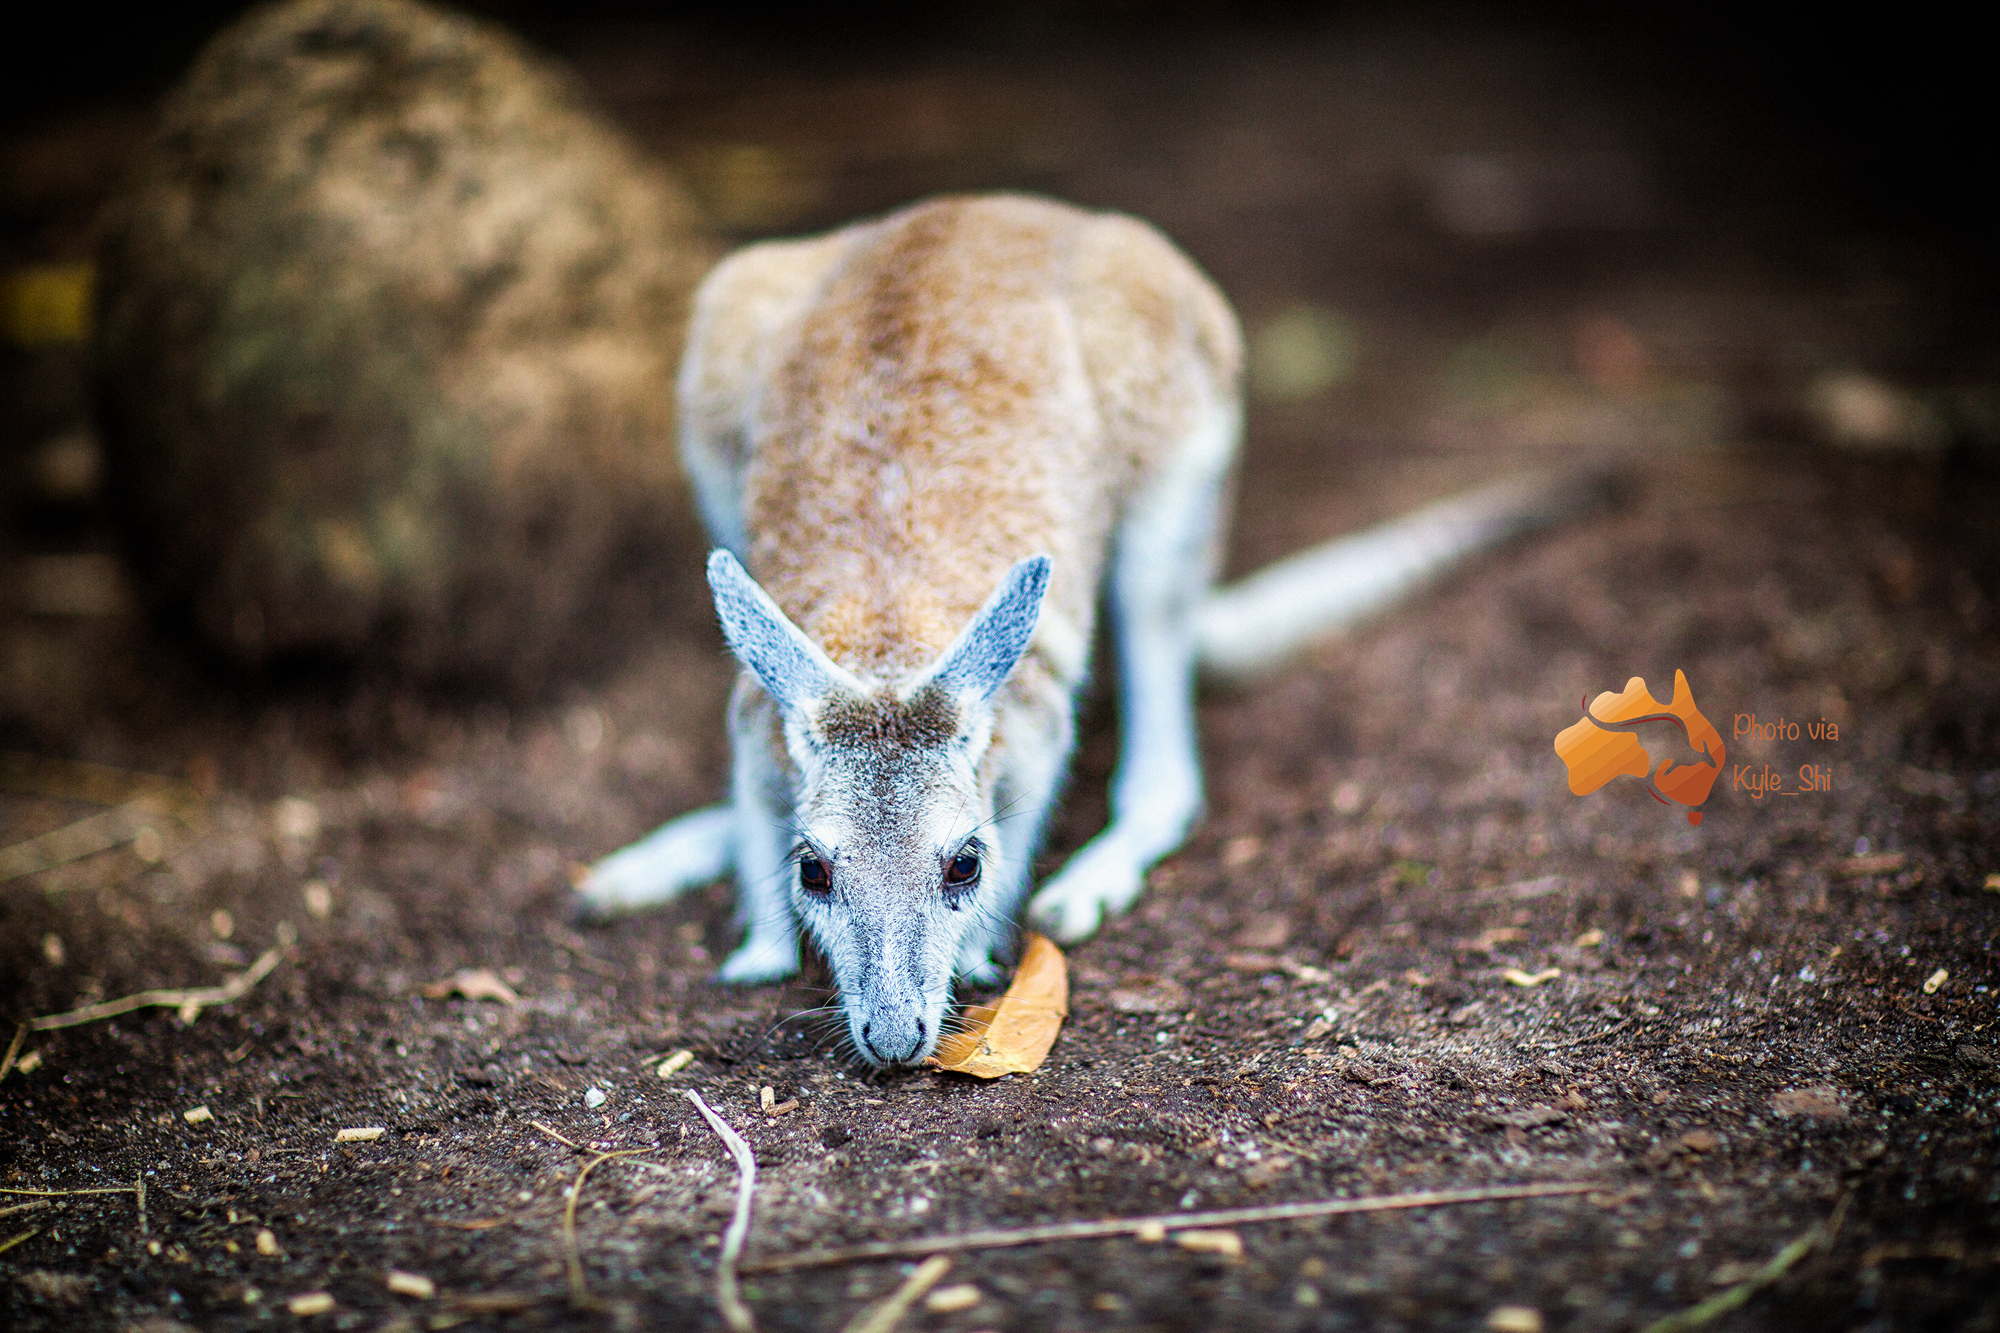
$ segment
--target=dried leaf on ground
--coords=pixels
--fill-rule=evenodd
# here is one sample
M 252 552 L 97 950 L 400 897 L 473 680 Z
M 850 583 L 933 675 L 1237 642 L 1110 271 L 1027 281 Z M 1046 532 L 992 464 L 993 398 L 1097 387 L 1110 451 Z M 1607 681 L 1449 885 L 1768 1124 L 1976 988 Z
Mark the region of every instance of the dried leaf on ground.
M 519 1004 L 520 996 L 490 969 L 486 968 L 460 969 L 450 977 L 424 986 L 422 992 L 427 999 L 443 999 L 455 994 L 470 1000 L 492 999 L 511 1006 Z
M 963 1029 L 941 1039 L 930 1064 L 941 1069 L 990 1079 L 1011 1073 L 1030 1073 L 1043 1063 L 1066 1017 L 1068 989 L 1067 967 L 1062 952 L 1043 935 L 1030 934 L 1012 984 L 996 1004 L 968 1006 L 962 1017 Z

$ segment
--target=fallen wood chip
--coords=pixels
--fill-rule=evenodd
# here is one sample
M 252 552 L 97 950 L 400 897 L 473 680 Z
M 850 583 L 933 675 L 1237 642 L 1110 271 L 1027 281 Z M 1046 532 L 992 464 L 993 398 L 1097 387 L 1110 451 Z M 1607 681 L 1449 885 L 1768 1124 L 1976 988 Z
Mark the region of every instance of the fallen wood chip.
M 330 1293 L 321 1291 L 304 1293 L 290 1297 L 287 1302 L 287 1307 L 292 1314 L 299 1316 L 308 1316 L 326 1313 L 335 1308 L 335 1301 Z
M 273 1232 L 266 1227 L 258 1231 L 255 1240 L 255 1249 L 258 1254 L 267 1257 L 275 1257 L 281 1253 L 279 1245 Z
M 951 1266 L 951 1260 L 941 1255 L 934 1255 L 917 1268 L 891 1295 L 865 1310 L 843 1328 L 842 1333 L 890 1333 L 912 1306 L 930 1290 Z
M 1501 973 L 1503 979 L 1519 987 L 1528 988 L 1536 987 L 1561 976 L 1561 969 L 1554 967 L 1546 968 L 1531 974 L 1510 966 Z
M 356 1142 L 369 1142 L 382 1138 L 386 1132 L 386 1127 L 376 1126 L 372 1127 L 351 1127 L 338 1130 L 334 1139 L 335 1143 Z
M 20 1058 L 15 1067 L 18 1072 L 23 1075 L 31 1074 L 42 1065 L 42 1053 L 39 1049 L 28 1053 Z
M 166 1007 L 176 1009 L 183 1024 L 192 1023 L 204 1008 L 230 1003 L 244 995 L 276 967 L 292 937 L 291 927 L 281 922 L 279 945 L 265 952 L 247 969 L 215 987 L 151 990 L 62 1013 L 32 1019 L 27 1026 L 32 1030 L 43 1031 L 70 1027 L 119 1016 L 145 1007 Z
M 1986 875 L 1983 884 L 1983 891 L 1991 893 L 2000 893 L 2000 872 L 1991 872 Z
M 1949 978 L 1949 972 L 1943 968 L 1939 968 L 1922 983 L 1922 992 L 1927 995 L 1935 994 L 1945 983 Z
M 1518 1305 L 1501 1305 L 1490 1311 L 1485 1319 L 1485 1327 L 1493 1333 L 1543 1333 L 1545 1321 L 1537 1308 Z
M 925 1062 L 932 1067 L 986 1079 L 1033 1071 L 1043 1064 L 1067 1014 L 1067 968 L 1061 951 L 1043 935 L 1030 934 L 1014 979 L 1007 991 L 994 1006 L 969 1006 L 962 1017 L 963 1029 L 939 1039 L 936 1054 Z
M 1801 1116 L 1814 1119 L 1838 1120 L 1847 1118 L 1847 1111 L 1836 1089 L 1826 1084 L 1781 1090 L 1771 1098 L 1772 1110 L 1781 1117 Z
M 436 1296 L 435 1282 L 425 1276 L 398 1270 L 389 1270 L 386 1279 L 386 1286 L 389 1291 L 421 1300 L 430 1300 Z
M 1890 852 L 1850 857 L 1836 864 L 1835 873 L 1843 877 L 1855 877 L 1891 873 L 1902 869 L 1908 861 L 1907 853 Z
M 448 978 L 426 984 L 421 990 L 425 998 L 442 999 L 457 994 L 469 1000 L 495 1000 L 510 1006 L 519 1005 L 521 996 L 489 968 L 461 969 Z
M 439 1224 L 466 1231 L 478 1231 L 490 1229 L 503 1225 L 512 1219 L 503 1217 L 476 1219 L 431 1219 Z
M 1169 1231 L 1227 1228 L 1255 1223 L 1575 1195 L 1603 1188 L 1600 1182 L 1573 1181 L 1435 1191 L 1345 1199 L 1330 1199 L 1201 1212 L 1057 1223 L 1013 1229 L 998 1229 L 947 1236 L 876 1242 L 835 1249 L 802 1251 L 742 1263 L 742 1272 L 761 1273 L 861 1262 L 1129 1235 L 1144 1239 L 1163 1237 Z
M 979 1287 L 971 1282 L 933 1289 L 924 1299 L 925 1308 L 932 1313 L 952 1313 L 969 1309 L 979 1304 L 984 1297 Z
M 1243 1245 L 1240 1237 L 1234 1230 L 1220 1229 L 1196 1229 L 1175 1231 L 1172 1237 L 1175 1244 L 1181 1248 L 1196 1253 L 1215 1254 L 1231 1259 L 1241 1259 L 1243 1252 Z
M 695 1056 L 691 1049 L 680 1049 L 667 1056 L 658 1067 L 658 1077 L 664 1080 L 669 1078 L 675 1073 L 693 1063 Z
M 199 1105 L 182 1112 L 183 1119 L 190 1125 L 211 1121 L 213 1116 L 209 1108 L 205 1105 Z
M 452 1311 L 470 1314 L 493 1314 L 516 1313 L 533 1308 L 540 1302 L 537 1297 L 523 1293 L 503 1292 L 491 1292 L 460 1295 L 448 1298 L 447 1304 Z

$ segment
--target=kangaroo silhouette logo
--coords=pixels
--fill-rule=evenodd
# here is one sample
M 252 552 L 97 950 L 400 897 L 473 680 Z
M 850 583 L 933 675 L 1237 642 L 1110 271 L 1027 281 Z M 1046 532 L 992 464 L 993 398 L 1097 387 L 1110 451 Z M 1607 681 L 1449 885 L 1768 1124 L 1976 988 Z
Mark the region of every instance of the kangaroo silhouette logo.
M 1727 750 L 1719 733 L 1697 708 L 1684 672 L 1676 670 L 1672 703 L 1662 704 L 1651 695 L 1641 677 L 1633 676 L 1620 693 L 1605 692 L 1582 704 L 1586 716 L 1557 735 L 1553 746 L 1567 768 L 1571 790 L 1578 795 L 1591 794 L 1617 777 L 1627 775 L 1644 779 L 1651 794 L 1664 804 L 1681 805 L 1691 825 L 1699 825 L 1703 814 L 1696 808 L 1706 800 L 1722 769 Z M 1634 733 L 1644 725 L 1669 722 L 1679 727 L 1697 757 L 1664 759 L 1651 773 L 1651 758 Z

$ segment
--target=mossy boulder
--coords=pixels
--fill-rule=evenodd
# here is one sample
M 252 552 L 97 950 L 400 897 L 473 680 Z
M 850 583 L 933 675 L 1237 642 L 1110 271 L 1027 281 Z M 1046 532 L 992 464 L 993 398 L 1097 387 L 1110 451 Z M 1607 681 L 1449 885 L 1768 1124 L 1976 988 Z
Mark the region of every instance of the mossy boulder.
M 716 252 L 684 194 L 662 170 L 592 109 L 570 75 L 492 26 L 404 0 L 301 0 L 253 11 L 213 39 L 164 106 L 161 121 L 104 221 L 96 330 L 109 473 L 137 580 L 158 610 L 247 666 L 303 657 L 376 660 L 422 677 L 533 678 L 555 667 L 607 568 L 639 551 L 698 543 L 674 448 L 673 382 L 690 293 Z

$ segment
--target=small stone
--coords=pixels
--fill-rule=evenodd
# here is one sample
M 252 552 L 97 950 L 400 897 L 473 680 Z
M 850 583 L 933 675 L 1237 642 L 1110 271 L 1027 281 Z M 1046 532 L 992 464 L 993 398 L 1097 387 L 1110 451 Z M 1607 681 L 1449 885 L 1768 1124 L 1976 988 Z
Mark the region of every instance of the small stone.
M 292 1296 L 287 1302 L 287 1307 L 294 1316 L 309 1316 L 327 1313 L 335 1307 L 335 1299 L 327 1292 L 309 1292 Z
M 821 1131 L 819 1137 L 822 1146 L 831 1149 L 840 1147 L 851 1141 L 853 1137 L 852 1131 L 845 1126 L 836 1124 L 825 1126 Z
M 607 1094 L 599 1088 L 593 1087 L 586 1090 L 583 1096 L 583 1102 L 587 1109 L 596 1109 L 604 1105 L 607 1100 Z
M 1485 1322 L 1486 1328 L 1494 1333 L 1543 1333 L 1544 1321 L 1539 1311 L 1532 1307 L 1513 1305 L 1501 1305 L 1489 1312 Z
M 267 1257 L 275 1257 L 281 1252 L 274 1233 L 268 1227 L 258 1230 L 255 1240 L 255 1247 L 258 1254 Z
M 436 1288 L 434 1282 L 426 1276 L 392 1269 L 387 1275 L 386 1286 L 392 1292 L 422 1300 L 430 1300 L 436 1296 Z

